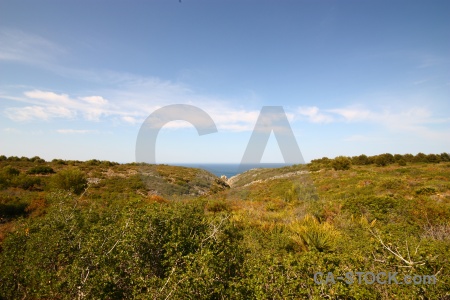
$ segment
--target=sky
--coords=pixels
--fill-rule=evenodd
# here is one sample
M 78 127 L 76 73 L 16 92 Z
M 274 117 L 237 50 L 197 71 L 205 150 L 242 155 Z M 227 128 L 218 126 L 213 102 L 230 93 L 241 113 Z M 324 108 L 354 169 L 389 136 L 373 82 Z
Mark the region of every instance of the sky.
M 95 159 L 125 163 L 135 161 L 136 141 L 141 126 L 147 117 L 159 109 L 175 104 L 188 104 L 199 108 L 213 119 L 218 132 L 199 136 L 192 123 L 180 120 L 167 122 L 157 136 L 155 155 L 157 163 L 240 163 L 261 110 L 265 106 L 282 106 L 305 161 L 326 156 L 396 153 L 450 153 L 450 1 L 291 1 L 215 0 L 105 1 L 98 0 L 16 1 L 0 0 L 0 155 L 84 160 Z M 273 133 L 263 154 L 262 162 L 284 162 Z

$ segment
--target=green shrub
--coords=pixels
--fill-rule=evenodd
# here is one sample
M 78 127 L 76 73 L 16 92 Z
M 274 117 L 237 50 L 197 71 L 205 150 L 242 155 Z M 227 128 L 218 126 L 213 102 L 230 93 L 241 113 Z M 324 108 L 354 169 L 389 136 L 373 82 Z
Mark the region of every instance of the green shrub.
M 59 159 L 54 159 L 53 158 L 52 163 L 54 163 L 62 165 L 67 165 L 67 162 L 65 160 Z
M 427 162 L 427 155 L 426 155 L 423 153 L 420 152 L 414 156 L 414 162 Z
M 0 189 L 4 189 L 9 187 L 16 176 L 17 177 L 20 173 L 20 171 L 19 170 L 8 165 L 7 165 L 0 170 Z
M 433 187 L 422 187 L 415 191 L 416 194 L 419 195 L 432 195 L 436 193 L 436 189 Z
M 360 154 L 362 155 L 352 157 L 352 164 L 357 165 L 366 165 L 370 164 L 370 160 L 369 159 L 365 154 Z
M 74 192 L 76 194 L 80 194 L 84 191 L 87 186 L 87 180 L 84 172 L 76 168 L 68 168 L 70 169 L 65 169 L 61 171 L 54 175 L 52 179 L 52 183 L 54 187 L 60 189 Z
M 246 298 L 236 286 L 240 281 L 244 256 L 240 243 L 242 237 L 239 230 L 223 215 L 206 218 L 202 202 L 155 204 L 140 208 L 137 202 L 132 202 L 127 205 L 113 205 L 102 210 L 83 209 L 76 205 L 77 200 L 66 193 L 56 192 L 48 197 L 51 205 L 42 217 L 26 221 L 12 234 L 7 237 L 2 245 L 3 250 L 0 254 L 0 295 L 8 299 L 76 299 L 85 297 L 91 299 L 179 299 L 188 298 L 197 299 Z
M 27 174 L 21 174 L 17 176 L 11 181 L 11 185 L 26 190 L 39 190 L 40 188 L 41 182 L 41 178 L 25 175 Z
M 346 170 L 350 169 L 352 164 L 351 160 L 347 157 L 343 156 L 338 156 L 332 160 L 331 165 L 332 166 L 334 170 Z
M 46 161 L 38 156 L 35 156 L 31 158 L 30 161 L 37 163 L 45 163 Z
M 389 153 L 384 153 L 386 154 L 381 154 L 374 157 L 374 163 L 378 166 L 385 166 L 391 164 L 395 162 L 395 159 L 393 155 Z
M 449 162 L 450 161 L 450 157 L 449 154 L 444 152 L 445 153 L 441 153 L 440 156 L 441 161 L 445 162 Z
M 431 163 L 439 163 L 441 161 L 441 157 L 440 155 L 432 154 L 428 154 L 426 157 L 426 162 Z
M 55 173 L 53 169 L 51 167 L 47 166 L 36 166 L 27 171 L 27 174 L 42 174 L 42 175 Z
M 3 168 L 2 167 L 1 173 L 2 171 L 3 175 L 9 178 L 16 176 L 20 174 L 20 171 L 17 169 L 8 165 Z
M 9 197 L 5 198 L 0 198 L 0 217 L 15 217 L 23 215 L 25 215 L 28 204 L 25 200 L 18 198 L 14 198 Z

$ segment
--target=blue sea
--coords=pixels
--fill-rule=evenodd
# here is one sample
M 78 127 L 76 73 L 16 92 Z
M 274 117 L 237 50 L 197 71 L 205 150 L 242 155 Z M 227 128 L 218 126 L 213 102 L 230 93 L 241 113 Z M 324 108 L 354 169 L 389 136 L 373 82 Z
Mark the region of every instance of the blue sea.
M 280 163 L 269 163 L 247 164 L 243 165 L 237 164 L 212 164 L 214 163 L 207 164 L 203 164 L 187 163 L 185 164 L 181 163 L 179 164 L 169 164 L 171 165 L 182 166 L 187 167 L 200 168 L 208 171 L 219 177 L 224 175 L 229 178 L 238 174 L 254 168 L 277 168 L 287 166 L 290 164 Z

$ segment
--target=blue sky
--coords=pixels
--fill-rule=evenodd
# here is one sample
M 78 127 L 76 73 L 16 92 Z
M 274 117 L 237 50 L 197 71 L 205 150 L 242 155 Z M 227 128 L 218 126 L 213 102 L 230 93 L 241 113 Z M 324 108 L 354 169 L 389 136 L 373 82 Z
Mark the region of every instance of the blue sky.
M 265 106 L 283 106 L 305 160 L 327 156 L 390 153 L 433 153 L 450 152 L 450 1 L 228 1 L 211 0 L 117 1 L 0 1 L 0 154 L 21 156 L 86 160 L 92 158 L 122 162 L 134 162 L 136 138 L 140 127 L 147 116 L 159 108 L 172 104 L 191 104 L 203 109 L 216 123 L 218 133 L 199 136 L 193 126 L 184 121 L 169 122 L 157 136 L 156 162 L 187 162 L 191 163 L 240 162 L 261 108 Z M 263 157 L 263 162 L 282 162 L 283 158 L 272 135 Z

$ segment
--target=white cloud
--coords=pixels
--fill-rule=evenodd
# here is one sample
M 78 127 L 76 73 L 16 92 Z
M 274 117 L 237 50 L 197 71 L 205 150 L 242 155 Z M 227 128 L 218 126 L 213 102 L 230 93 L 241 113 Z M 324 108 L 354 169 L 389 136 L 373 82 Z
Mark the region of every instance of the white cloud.
M 141 121 L 135 118 L 136 117 L 128 116 L 122 116 L 121 119 L 122 120 L 128 123 L 133 124 L 141 123 L 144 121 Z
M 319 112 L 319 108 L 315 106 L 311 106 L 313 107 L 299 107 L 297 111 L 300 115 L 308 117 L 308 120 L 313 123 L 329 123 L 333 121 L 334 120 L 332 116 Z
M 372 117 L 372 113 L 368 110 L 360 108 L 340 108 L 336 109 L 331 109 L 326 111 L 342 116 L 347 121 L 361 121 L 370 119 Z
M 67 94 L 57 94 L 52 92 L 48 92 L 39 90 L 31 90 L 33 91 L 28 91 L 24 92 L 24 95 L 29 98 L 34 99 L 42 100 L 49 103 L 67 104 L 71 104 L 72 102 Z
M 62 134 L 85 134 L 94 133 L 98 133 L 98 131 L 94 130 L 87 130 L 69 129 L 59 129 L 55 132 Z
M 55 118 L 66 118 L 71 119 L 78 115 L 82 115 L 86 120 L 93 121 L 97 121 L 103 116 L 114 114 L 122 115 L 124 113 L 119 110 L 115 113 L 113 107 L 108 105 L 108 100 L 100 96 L 91 96 L 76 98 L 72 98 L 67 94 L 60 94 L 48 91 L 34 90 L 24 92 L 25 97 L 16 101 L 34 104 L 33 106 L 17 107 L 7 108 L 5 111 L 7 116 L 14 121 L 27 121 L 35 119 L 40 120 L 49 120 Z M 9 99 L 16 100 L 16 98 L 9 97 Z
M 55 118 L 68 118 L 81 117 L 88 121 L 98 121 L 103 118 L 112 118 L 131 125 L 138 125 L 144 121 L 146 117 L 159 108 L 168 104 L 174 104 L 174 102 L 170 103 L 170 99 L 174 99 L 175 103 L 188 103 L 204 110 L 210 115 L 219 130 L 228 131 L 252 131 L 260 112 L 256 110 L 237 109 L 232 107 L 225 101 L 201 95 L 197 95 L 182 87 L 168 83 L 160 85 L 156 82 L 143 80 L 139 85 L 149 88 L 148 94 L 143 91 L 134 93 L 128 92 L 110 93 L 114 100 L 107 99 L 103 96 L 97 95 L 77 97 L 73 97 L 65 93 L 58 93 L 36 89 L 23 92 L 24 97 L 14 97 L 8 96 L 8 99 L 19 102 L 33 104 L 29 106 L 8 108 L 4 111 L 8 117 L 15 121 L 48 120 Z M 185 122 L 171 122 L 164 128 L 184 128 L 188 127 Z M 287 117 L 291 122 L 294 118 L 294 114 L 286 113 Z
M 8 117 L 14 121 L 20 121 L 43 120 L 48 120 L 52 118 L 73 118 L 75 115 L 75 113 L 64 107 L 59 106 L 49 106 L 45 107 L 41 106 L 28 106 L 24 107 L 18 107 L 8 108 L 4 111 Z
M 442 139 L 450 136 L 448 128 L 444 131 L 432 127 L 433 124 L 441 124 L 450 123 L 450 118 L 437 118 L 428 108 L 418 106 L 402 108 L 385 107 L 378 110 L 370 109 L 360 106 L 353 106 L 340 108 L 328 109 L 324 110 L 325 114 L 317 107 L 301 107 L 297 110 L 300 115 L 307 116 L 309 121 L 313 123 L 345 122 L 350 123 L 358 123 L 371 124 L 384 127 L 391 131 L 396 132 L 412 133 L 424 137 L 432 139 Z M 362 141 L 367 140 L 367 136 L 354 135 L 343 140 L 347 141 Z
M 88 97 L 81 97 L 80 99 L 84 100 L 85 101 L 90 104 L 97 105 L 102 106 L 100 105 L 105 105 L 109 102 L 101 96 L 90 96 Z

